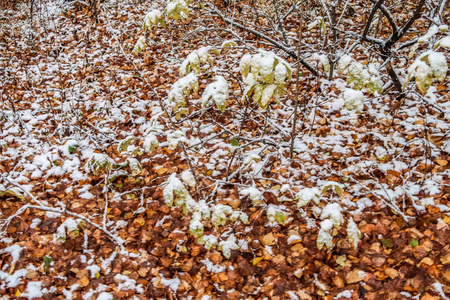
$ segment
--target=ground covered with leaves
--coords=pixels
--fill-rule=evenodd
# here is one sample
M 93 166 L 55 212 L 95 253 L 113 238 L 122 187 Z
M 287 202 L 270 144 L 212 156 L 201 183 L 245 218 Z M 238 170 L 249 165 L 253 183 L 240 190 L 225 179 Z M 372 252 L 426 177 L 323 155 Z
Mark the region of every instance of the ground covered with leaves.
M 18 2 L 0 11 L 0 108 L 0 226 L 0 299 L 407 299 L 448 299 L 450 295 L 450 197 L 449 80 L 435 81 L 424 96 L 414 90 L 400 100 L 388 86 L 382 93 L 367 94 L 362 107 L 352 108 L 345 104 L 342 91 L 347 84 L 343 74 L 332 80 L 316 77 L 301 68 L 297 79 L 295 68 L 280 100 L 264 103 L 241 97 L 246 90 L 239 65 L 244 54 L 256 55 L 258 37 L 242 33 L 246 41 L 236 40 L 232 29 L 218 18 L 206 13 L 203 6 L 191 3 L 189 18 L 166 21 L 166 29 L 159 25 L 143 30 L 144 14 L 161 7 L 161 3 L 110 0 L 98 5 L 98 23 L 93 20 L 89 6 L 78 0 L 71 4 L 38 2 L 31 26 L 29 8 Z M 200 59 L 197 83 L 176 94 L 177 81 L 196 66 L 181 63 L 196 50 Z M 268 46 L 262 54 L 288 67 L 297 63 Z M 353 58 L 365 65 L 378 61 L 363 51 Z M 320 37 L 319 29 L 305 29 L 304 39 L 311 42 Z M 292 126 L 296 98 L 301 103 L 293 142 Z M 414 25 L 412 32 L 424 32 L 425 20 Z M 356 1 L 351 10 L 365 9 L 364 1 Z M 298 20 L 293 17 L 291 32 L 295 37 Z M 358 27 L 350 18 L 345 25 Z M 399 69 L 400 75 L 406 77 L 406 69 Z

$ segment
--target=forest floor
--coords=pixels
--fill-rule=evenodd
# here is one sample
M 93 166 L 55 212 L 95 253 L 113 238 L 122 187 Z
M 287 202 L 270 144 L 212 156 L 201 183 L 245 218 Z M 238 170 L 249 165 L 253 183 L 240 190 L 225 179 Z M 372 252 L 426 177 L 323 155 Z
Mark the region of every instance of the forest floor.
M 450 122 L 449 80 L 434 85 L 424 99 L 412 93 L 399 103 L 390 92 L 368 98 L 361 113 L 343 109 L 340 91 L 334 86 L 346 84 L 342 79 L 317 81 L 305 71 L 300 79 L 302 108 L 294 145 L 294 156 L 290 158 L 290 137 L 292 125 L 293 92 L 278 104 L 271 104 L 270 112 L 240 102 L 241 95 L 238 64 L 247 47 L 238 47 L 222 52 L 215 60 L 216 68 L 199 76 L 199 90 L 188 97 L 187 114 L 168 116 L 162 105 L 172 108 L 166 98 L 171 87 L 179 78 L 179 66 L 189 53 L 203 46 L 216 46 L 234 37 L 220 32 L 221 20 L 204 14 L 200 8 L 194 8 L 188 19 L 170 20 L 167 27 L 142 32 L 142 20 L 151 3 L 127 1 L 108 1 L 101 5 L 98 23 L 94 22 L 86 5 L 61 6 L 51 2 L 36 9 L 32 30 L 26 9 L 19 3 L 0 12 L 0 172 L 1 176 L 0 207 L 1 228 L 0 243 L 0 299 L 359 299 L 448 299 L 450 295 Z M 210 212 L 225 206 L 249 219 L 227 216 L 223 225 L 215 226 L 208 220 L 203 220 L 204 233 L 219 240 L 209 250 L 190 233 L 192 214 L 183 211 L 183 205 L 169 206 L 163 193 L 172 174 L 180 174 L 187 170 L 194 171 L 199 181 L 186 188 L 195 201 L 205 204 Z M 214 73 L 229 75 L 231 95 L 224 113 L 213 107 L 201 108 L 200 95 Z M 317 242 L 321 222 L 327 217 L 326 210 L 330 216 L 344 217 L 341 227 L 332 229 L 333 247 L 318 249 Z M 94 172 L 88 165 L 97 154 L 104 154 L 114 161 L 110 170 Z M 316 200 L 301 208 L 292 200 L 303 191 L 322 191 Z M 153 152 L 142 151 L 146 136 L 152 130 L 160 143 Z M 141 34 L 148 40 L 146 50 L 138 57 L 131 52 Z M 354 221 L 361 234 L 356 246 L 349 239 L 349 226 Z M 169 145 L 178 129 L 184 136 L 174 148 Z M 130 168 L 130 158 L 137 158 L 143 170 Z M 120 151 L 121 142 L 132 136 L 131 144 Z M 282 219 L 272 213 L 281 211 Z

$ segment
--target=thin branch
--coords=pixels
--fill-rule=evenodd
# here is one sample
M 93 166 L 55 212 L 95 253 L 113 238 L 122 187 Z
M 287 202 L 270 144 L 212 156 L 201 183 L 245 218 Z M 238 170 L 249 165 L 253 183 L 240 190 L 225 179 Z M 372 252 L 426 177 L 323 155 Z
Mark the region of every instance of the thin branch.
M 368 18 L 367 23 L 364 30 L 363 34 L 363 38 L 365 38 L 370 30 L 371 24 L 376 13 L 376 12 L 382 4 L 383 4 L 384 0 L 378 0 L 378 1 L 373 7 Z

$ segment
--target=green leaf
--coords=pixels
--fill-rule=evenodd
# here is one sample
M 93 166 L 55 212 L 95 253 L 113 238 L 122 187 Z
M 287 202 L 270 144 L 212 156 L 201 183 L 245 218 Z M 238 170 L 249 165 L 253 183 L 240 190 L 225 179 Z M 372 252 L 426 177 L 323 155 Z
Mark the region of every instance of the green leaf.
M 44 263 L 44 272 L 47 272 L 48 268 L 50 265 L 52 261 L 52 258 L 47 256 L 45 256 L 43 257 Z
M 233 147 L 238 147 L 239 145 L 239 141 L 238 143 L 237 137 L 236 139 L 235 137 L 231 139 L 230 142 Z
M 68 149 L 70 153 L 71 154 L 72 154 L 77 150 L 78 146 L 79 145 L 70 145 L 69 144 Z
M 419 245 L 419 241 L 415 239 L 414 240 L 413 238 L 409 244 L 413 247 L 415 247 L 415 246 Z
M 387 239 L 382 239 L 380 240 L 383 245 L 387 248 L 391 248 L 395 245 L 393 245 L 393 240 L 389 238 Z

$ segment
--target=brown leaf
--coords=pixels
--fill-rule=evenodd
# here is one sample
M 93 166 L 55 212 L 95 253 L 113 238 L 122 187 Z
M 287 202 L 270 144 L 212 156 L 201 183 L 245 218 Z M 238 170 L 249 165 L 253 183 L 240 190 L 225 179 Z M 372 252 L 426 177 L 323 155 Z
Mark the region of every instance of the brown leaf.
M 78 282 L 82 287 L 86 287 L 89 283 L 89 279 L 85 276 L 81 278 Z
M 276 244 L 274 235 L 272 234 L 274 233 L 270 233 L 266 235 L 265 235 L 260 238 L 261 243 L 266 246 L 274 245 Z
M 363 280 L 365 274 L 363 271 L 356 269 L 350 272 L 346 275 L 345 279 L 348 284 L 351 284 L 359 282 L 362 280 Z

